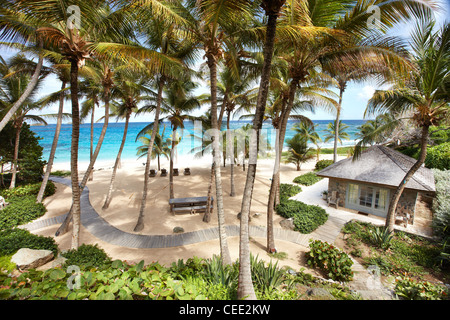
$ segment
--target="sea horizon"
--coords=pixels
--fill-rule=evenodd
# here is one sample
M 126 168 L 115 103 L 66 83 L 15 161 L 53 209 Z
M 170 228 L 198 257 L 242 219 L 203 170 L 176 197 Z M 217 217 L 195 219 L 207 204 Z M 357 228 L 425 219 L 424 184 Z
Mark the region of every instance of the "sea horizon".
M 123 137 L 124 122 L 113 122 L 109 121 L 107 132 L 97 159 L 99 161 L 108 161 L 115 160 Z M 136 135 L 150 122 L 129 122 L 127 137 L 121 159 L 125 161 L 138 160 L 136 153 L 137 149 L 142 143 L 136 140 Z M 198 145 L 200 140 L 192 137 L 193 134 L 197 135 L 201 132 L 196 128 L 192 122 L 185 122 L 185 129 L 178 129 L 178 135 L 181 136 L 181 141 L 177 147 L 177 152 L 178 156 L 183 156 L 192 155 L 191 150 Z M 71 138 L 72 124 L 63 124 L 59 138 L 54 163 L 65 163 L 70 162 Z M 39 143 L 43 148 L 43 160 L 48 160 L 49 155 L 54 135 L 56 124 L 49 124 L 44 126 L 31 126 L 31 130 L 40 138 Z M 90 123 L 80 124 L 79 162 L 88 162 L 90 157 Z M 350 137 L 350 140 L 344 140 L 342 145 L 338 144 L 339 147 L 352 146 L 356 144 L 358 140 L 357 135 L 359 131 L 358 127 L 368 120 L 340 120 L 345 124 L 349 126 L 346 130 Z M 262 133 L 267 138 L 268 144 L 274 147 L 275 143 L 275 132 L 270 121 L 265 121 L 262 128 Z M 326 134 L 325 130 L 328 124 L 335 120 L 311 120 L 316 126 L 316 131 L 323 140 Z M 242 126 L 252 122 L 251 120 L 230 120 L 230 129 L 235 130 L 241 128 Z M 285 141 L 295 135 L 295 131 L 291 128 L 299 121 L 293 120 L 289 120 L 286 133 Z M 164 122 L 159 131 L 164 134 L 164 138 L 170 137 L 172 133 L 170 122 Z M 94 149 L 99 138 L 103 123 L 94 123 Z M 331 140 L 326 143 L 322 141 L 321 148 L 332 148 L 335 141 Z M 222 125 L 222 130 L 226 130 L 226 124 L 224 121 Z M 309 143 L 309 146 L 315 148 L 315 145 Z

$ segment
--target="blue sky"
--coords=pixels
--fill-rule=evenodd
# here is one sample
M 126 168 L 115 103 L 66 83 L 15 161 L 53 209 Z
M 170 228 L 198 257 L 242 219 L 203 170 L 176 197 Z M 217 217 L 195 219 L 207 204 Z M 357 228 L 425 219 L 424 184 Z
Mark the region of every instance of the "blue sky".
M 363 83 L 350 83 L 344 94 L 343 101 L 343 109 L 341 119 L 348 120 L 358 120 L 364 118 L 364 112 L 368 101 L 377 88 L 377 83 L 368 81 Z M 38 96 L 43 96 L 49 93 L 60 90 L 61 85 L 54 75 L 49 75 L 39 91 Z M 439 1 L 444 11 L 435 13 L 438 25 L 442 24 L 445 20 L 449 21 L 450 5 L 450 0 L 441 0 Z M 390 34 L 407 39 L 412 28 L 412 24 L 403 23 L 391 29 Z M 317 110 L 314 114 L 308 112 L 303 114 L 313 120 L 329 120 L 334 118 L 334 115 L 322 110 Z M 153 115 L 149 114 L 130 119 L 130 121 L 137 122 L 149 122 L 153 121 Z M 16 52 L 1 46 L 0 54 L 3 58 L 7 59 Z M 43 110 L 43 113 L 57 113 L 57 105 L 55 104 Z M 198 89 L 198 93 L 210 92 L 206 84 L 202 84 L 202 87 Z M 193 114 L 199 115 L 209 108 L 206 106 Z M 97 118 L 102 117 L 102 110 L 96 110 Z M 70 108 L 70 101 L 65 106 L 65 112 L 69 112 Z M 49 124 L 55 120 L 48 120 Z

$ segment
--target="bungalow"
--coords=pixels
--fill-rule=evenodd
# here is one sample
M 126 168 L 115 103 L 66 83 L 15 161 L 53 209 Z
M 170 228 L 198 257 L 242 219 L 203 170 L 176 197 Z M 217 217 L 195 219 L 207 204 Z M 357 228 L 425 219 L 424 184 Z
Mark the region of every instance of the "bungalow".
M 350 158 L 334 163 L 316 174 L 321 177 L 329 178 L 328 191 L 329 196 L 334 191 L 338 192 L 339 206 L 357 211 L 386 218 L 391 197 L 393 196 L 395 190 L 416 160 L 392 149 L 378 145 L 369 148 L 362 153 L 359 159 L 354 161 Z M 407 223 L 413 224 L 417 201 L 418 197 L 433 197 L 435 192 L 435 186 L 433 173 L 429 168 L 421 167 L 408 182 L 397 205 L 396 215 L 405 218 Z

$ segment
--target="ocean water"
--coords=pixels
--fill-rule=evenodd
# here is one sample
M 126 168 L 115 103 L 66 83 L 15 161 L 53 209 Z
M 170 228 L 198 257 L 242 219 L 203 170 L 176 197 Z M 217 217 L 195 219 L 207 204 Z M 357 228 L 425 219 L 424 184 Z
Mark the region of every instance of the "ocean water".
M 106 161 L 115 159 L 121 143 L 124 129 L 124 123 L 120 123 L 110 122 L 106 134 L 102 147 L 97 159 L 99 161 Z M 136 154 L 137 147 L 141 145 L 140 140 L 136 141 L 136 135 L 149 123 L 137 122 L 129 123 L 127 138 L 122 155 L 122 160 L 135 160 L 139 157 Z M 200 144 L 200 140 L 193 138 L 192 134 L 198 136 L 200 131 L 190 122 L 186 122 L 184 130 L 178 129 L 178 135 L 182 137 L 177 150 L 178 155 L 186 155 L 191 154 L 191 150 Z M 72 125 L 63 123 L 54 162 L 59 163 L 70 161 L 71 136 Z M 32 126 L 31 129 L 41 138 L 40 145 L 44 148 L 43 155 L 44 160 L 48 159 L 54 135 L 56 124 L 50 124 L 46 126 Z M 80 125 L 79 161 L 89 161 L 90 153 L 90 123 Z M 346 130 L 350 137 L 347 141 L 344 140 L 342 146 L 353 146 L 357 140 L 358 127 L 366 121 L 362 120 L 343 120 L 341 121 L 349 126 Z M 269 144 L 275 146 L 275 132 L 270 122 L 263 124 L 262 134 L 266 136 Z M 316 131 L 322 139 L 327 134 L 324 130 L 332 120 L 314 120 L 313 122 L 317 125 Z M 97 122 L 94 126 L 94 149 L 99 137 L 103 124 Z M 252 121 L 230 121 L 230 130 L 238 129 Z M 286 136 L 286 140 L 295 135 L 295 131 L 291 128 L 297 121 L 289 121 Z M 170 137 L 172 133 L 170 123 L 165 123 L 165 127 L 164 137 Z M 321 143 L 322 148 L 333 147 L 333 139 L 326 143 Z M 159 132 L 163 132 L 164 128 L 162 125 Z M 145 158 L 141 160 L 145 163 Z

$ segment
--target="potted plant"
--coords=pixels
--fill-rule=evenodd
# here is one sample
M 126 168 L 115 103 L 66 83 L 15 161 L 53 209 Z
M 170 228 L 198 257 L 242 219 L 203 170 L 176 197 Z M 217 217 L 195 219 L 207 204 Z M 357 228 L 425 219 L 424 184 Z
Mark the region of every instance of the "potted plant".
M 322 192 L 322 196 L 323 200 L 327 200 L 328 192 L 327 190 L 326 190 Z

